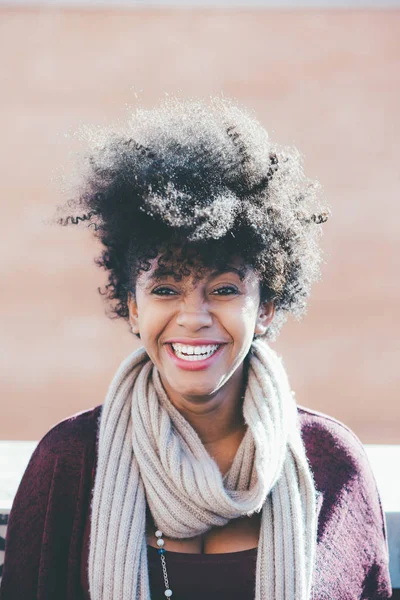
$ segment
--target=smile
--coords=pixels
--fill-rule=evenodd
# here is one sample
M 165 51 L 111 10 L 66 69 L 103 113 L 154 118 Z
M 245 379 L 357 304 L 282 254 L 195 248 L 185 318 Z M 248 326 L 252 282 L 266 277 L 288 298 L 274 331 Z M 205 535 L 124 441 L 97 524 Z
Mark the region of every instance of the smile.
M 218 345 L 204 345 L 200 346 L 198 345 L 194 346 L 186 345 L 179 343 L 172 343 L 171 346 L 175 355 L 182 360 L 190 361 L 192 362 L 204 360 L 210 357 L 217 351 L 220 346 Z
M 219 344 L 190 345 L 177 342 L 166 343 L 167 354 L 177 367 L 186 371 L 200 371 L 208 369 L 216 362 L 223 351 L 226 345 L 225 343 Z

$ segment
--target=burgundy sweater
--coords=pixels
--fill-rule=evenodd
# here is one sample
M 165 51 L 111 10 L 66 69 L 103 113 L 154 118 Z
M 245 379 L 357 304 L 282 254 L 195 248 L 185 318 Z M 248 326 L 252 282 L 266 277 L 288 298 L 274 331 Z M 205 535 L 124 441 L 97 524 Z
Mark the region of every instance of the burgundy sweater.
M 101 406 L 60 422 L 39 443 L 26 470 L 15 498 L 8 524 L 3 578 L 0 590 L 0 600 L 83 600 L 87 599 L 87 562 L 90 500 L 96 455 L 96 437 Z M 300 407 L 298 412 L 303 441 L 319 495 L 318 512 L 318 536 L 312 600 L 385 600 L 391 597 L 385 524 L 376 485 L 362 445 L 351 431 L 334 419 Z M 212 600 L 230 599 L 253 600 L 254 594 L 256 550 L 219 555 L 192 555 L 168 552 L 166 558 L 174 600 L 206 598 Z M 154 548 L 148 548 L 149 574 L 153 600 L 165 597 L 158 554 Z

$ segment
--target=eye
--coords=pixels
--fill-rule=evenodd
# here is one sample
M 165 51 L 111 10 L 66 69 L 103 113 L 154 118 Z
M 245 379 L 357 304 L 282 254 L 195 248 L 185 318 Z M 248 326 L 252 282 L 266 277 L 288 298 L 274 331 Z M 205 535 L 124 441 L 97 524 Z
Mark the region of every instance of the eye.
M 155 289 L 150 293 L 161 296 L 165 296 L 174 295 L 176 292 L 170 288 L 166 286 L 161 286 Z
M 213 294 L 220 295 L 234 295 L 239 293 L 237 289 L 238 288 L 236 288 L 232 286 L 221 286 L 212 292 Z

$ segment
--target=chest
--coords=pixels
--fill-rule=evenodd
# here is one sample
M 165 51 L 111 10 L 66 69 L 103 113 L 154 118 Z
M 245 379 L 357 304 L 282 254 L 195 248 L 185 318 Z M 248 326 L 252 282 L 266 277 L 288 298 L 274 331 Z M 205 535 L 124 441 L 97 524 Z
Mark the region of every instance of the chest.
M 256 514 L 250 517 L 244 517 L 232 520 L 223 527 L 214 527 L 204 534 L 193 538 L 185 539 L 171 539 L 164 535 L 165 549 L 174 552 L 201 554 L 219 554 L 249 550 L 258 546 L 261 518 L 261 514 Z M 150 514 L 148 514 L 146 528 L 147 544 L 153 547 L 157 547 L 155 532 L 157 528 Z

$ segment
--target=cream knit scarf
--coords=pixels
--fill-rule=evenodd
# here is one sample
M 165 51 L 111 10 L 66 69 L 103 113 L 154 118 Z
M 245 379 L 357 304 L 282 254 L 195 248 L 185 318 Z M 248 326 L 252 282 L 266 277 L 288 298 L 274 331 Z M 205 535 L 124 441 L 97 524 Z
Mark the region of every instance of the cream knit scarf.
M 158 372 L 143 349 L 136 351 L 122 363 L 111 384 L 102 411 L 99 436 L 97 468 L 93 495 L 89 565 L 90 593 L 92 600 L 150 600 L 145 529 L 147 501 L 157 527 L 169 538 L 187 538 L 199 535 L 216 526 L 222 526 L 232 519 L 262 511 L 257 558 L 255 600 L 310 600 L 316 541 L 316 494 L 297 422 L 297 408 L 281 361 L 265 342 L 257 340 L 253 343 L 250 355 L 248 381 L 243 404 L 243 416 L 248 427 L 228 473 L 223 477 L 195 431 L 169 400 L 163 388 Z

